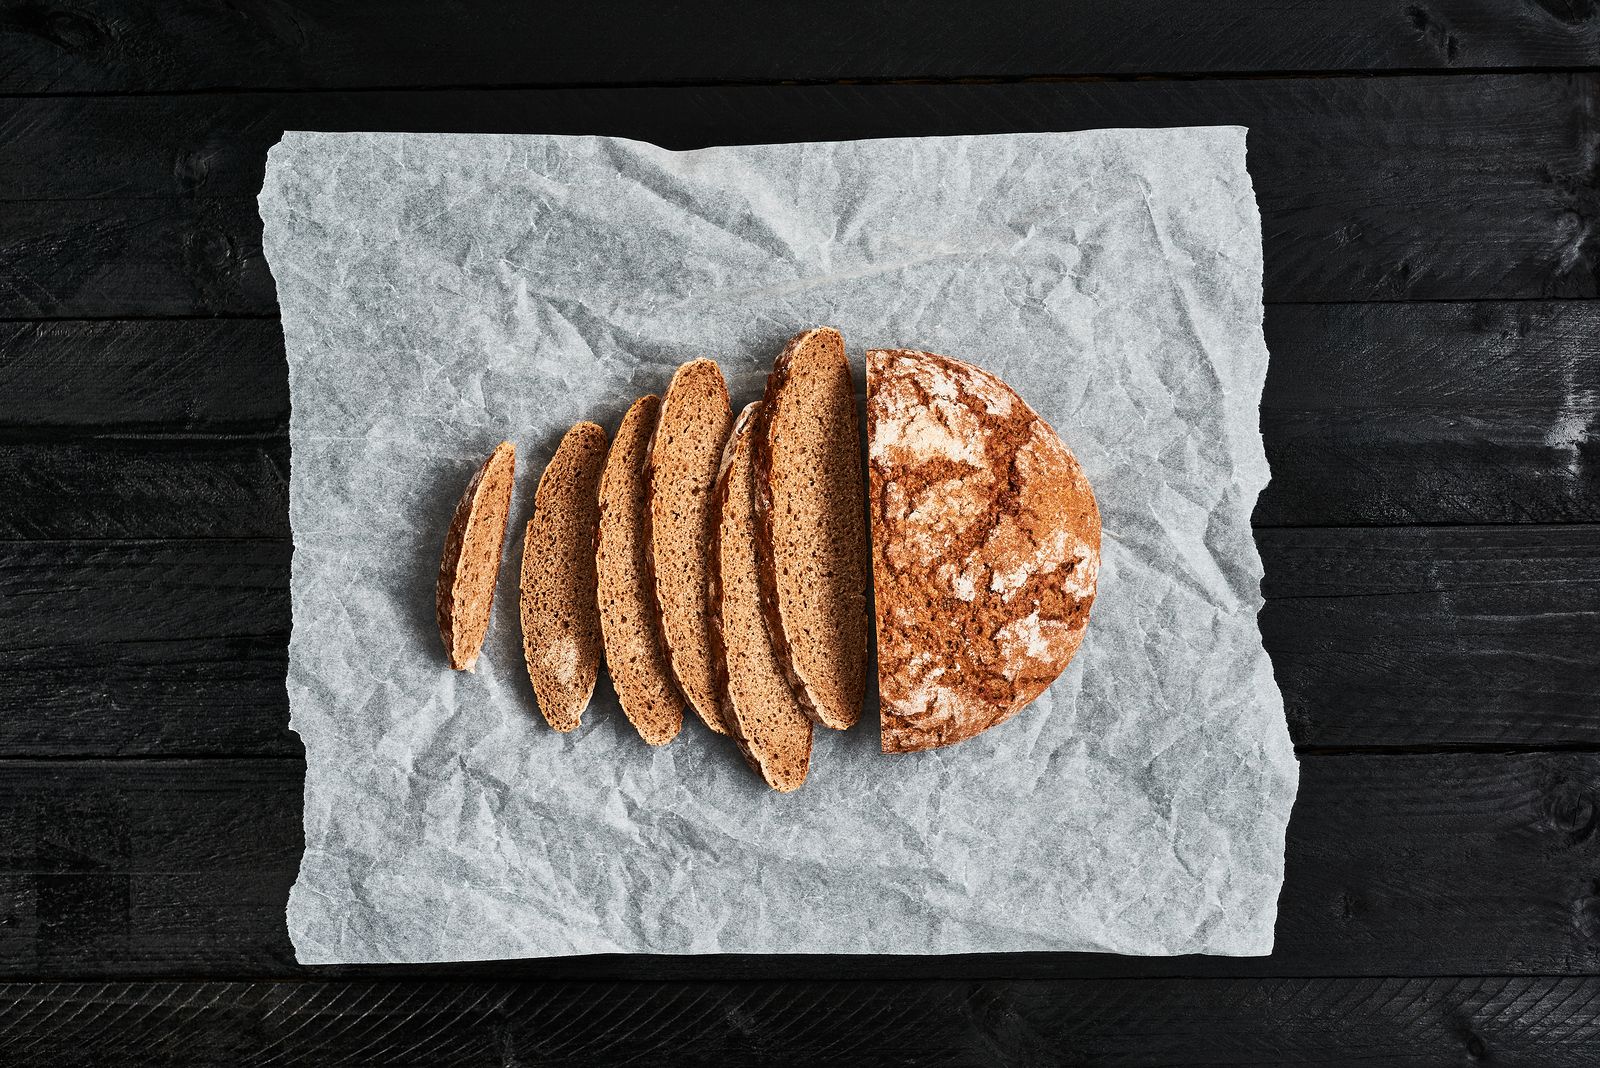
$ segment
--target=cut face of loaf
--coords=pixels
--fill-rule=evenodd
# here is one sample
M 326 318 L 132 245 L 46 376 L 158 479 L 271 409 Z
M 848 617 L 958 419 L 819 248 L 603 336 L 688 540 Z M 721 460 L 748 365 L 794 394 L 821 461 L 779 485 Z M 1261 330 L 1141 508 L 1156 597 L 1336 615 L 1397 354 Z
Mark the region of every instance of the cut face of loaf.
M 663 400 L 651 447 L 648 478 L 650 547 L 660 625 L 672 675 L 684 697 L 708 728 L 719 734 L 726 732 L 721 717 L 721 696 L 713 653 L 708 590 L 711 529 L 711 495 L 733 418 L 723 375 L 713 360 L 699 359 L 684 365 L 675 373 Z
M 832 328 L 818 328 L 796 335 L 780 354 L 768 379 L 756 431 L 756 505 L 759 526 L 763 599 L 775 647 L 797 697 L 814 720 L 833 729 L 846 729 L 858 722 L 864 697 L 868 627 L 869 542 L 863 509 L 864 487 L 853 382 L 841 334 Z
M 786 793 L 803 785 L 808 767 L 814 726 L 796 697 L 774 649 L 760 601 L 751 424 L 759 404 L 753 403 L 739 416 L 725 450 L 715 494 L 716 523 L 713 541 L 714 578 L 712 588 L 713 617 L 726 674 L 725 725 L 746 759 L 770 787 Z
M 595 548 L 599 518 L 598 489 L 606 454 L 605 432 L 594 423 L 579 423 L 566 433 L 539 481 L 533 516 L 526 529 L 521 575 L 521 615 L 526 663 L 541 713 L 556 731 L 575 730 L 595 688 L 601 656 L 601 635 L 596 591 Z
M 1092 490 L 1076 459 L 1052 429 L 998 377 L 949 357 L 911 350 L 874 350 L 867 353 L 870 502 L 884 752 L 907 752 L 951 745 L 1006 720 L 1043 692 L 1068 664 L 1084 637 L 1099 570 L 1100 520 Z
M 506 531 L 515 472 L 515 446 L 510 442 L 501 442 L 472 476 L 455 510 L 447 534 L 436 590 L 436 619 L 451 668 L 473 671 L 488 628 Z
M 660 400 L 652 395 L 638 399 L 629 409 L 615 435 L 607 457 L 599 491 L 600 515 L 596 561 L 600 616 L 607 664 L 624 711 L 644 741 L 651 745 L 664 745 L 678 734 L 683 720 L 683 699 L 671 677 L 657 617 L 652 569 L 647 545 L 647 466 L 650 442 L 659 418 Z

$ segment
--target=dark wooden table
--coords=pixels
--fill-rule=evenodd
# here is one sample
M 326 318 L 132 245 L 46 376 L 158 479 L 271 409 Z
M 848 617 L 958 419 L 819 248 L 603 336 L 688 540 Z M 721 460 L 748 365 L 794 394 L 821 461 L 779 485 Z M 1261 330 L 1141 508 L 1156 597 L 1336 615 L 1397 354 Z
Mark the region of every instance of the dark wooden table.
M 0 984 L 0 1064 L 1206 1064 L 1600 1064 L 1600 195 L 1600 14 L 1593 0 L 1282 0 L 1245 6 L 1207 0 L 886 4 L 833 0 L 729 6 L 623 0 L 564 5 L 306 0 L 2 0 L 0 10 Z M 871 136 L 1244 123 L 1265 232 L 1269 376 L 1261 419 L 1274 477 L 1255 514 L 1269 601 L 1260 619 L 1304 764 L 1273 957 L 1146 959 L 1056 953 L 951 957 L 594 957 L 480 966 L 299 968 L 284 934 L 284 904 L 299 860 L 302 751 L 286 728 L 289 526 L 286 364 L 255 204 L 266 150 L 285 128 L 590 132 L 642 137 L 672 147 Z

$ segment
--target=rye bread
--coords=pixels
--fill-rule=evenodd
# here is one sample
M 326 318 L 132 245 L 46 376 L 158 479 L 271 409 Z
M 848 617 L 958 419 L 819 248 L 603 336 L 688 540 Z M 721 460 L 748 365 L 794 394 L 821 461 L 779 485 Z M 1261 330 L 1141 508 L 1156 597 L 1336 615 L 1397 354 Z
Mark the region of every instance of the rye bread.
M 796 695 L 813 720 L 831 728 L 846 729 L 858 722 L 864 697 L 868 632 L 869 541 L 864 506 L 865 491 L 853 379 L 840 332 L 825 326 L 803 332 L 789 341 L 769 374 L 755 433 L 755 479 L 763 601 L 776 652 Z
M 471 477 L 456 507 L 446 537 L 436 589 L 436 619 L 451 668 L 473 672 L 490 622 L 492 604 L 502 556 L 515 472 L 515 446 L 508 441 L 499 444 Z
M 647 460 L 660 409 L 660 398 L 650 394 L 637 400 L 627 411 L 610 446 L 599 488 L 599 533 L 596 551 L 599 611 L 607 666 L 625 714 L 646 743 L 656 746 L 670 742 L 682 728 L 683 699 L 671 677 L 658 622 L 653 589 L 654 581 L 647 543 Z
M 679 367 L 666 391 L 650 448 L 648 476 L 648 532 L 658 616 L 673 681 L 706 726 L 718 734 L 727 733 L 721 717 L 721 701 L 711 633 L 709 590 L 712 491 L 733 418 L 725 382 L 714 360 L 698 359 Z
M 712 616 L 725 694 L 723 712 L 726 728 L 749 763 L 769 786 L 784 793 L 803 785 L 809 764 L 813 724 L 795 695 L 774 649 L 761 603 L 756 519 L 754 505 L 753 422 L 760 402 L 747 405 L 736 422 L 723 454 L 714 497 Z
M 594 691 L 602 653 L 594 552 L 599 520 L 598 489 L 606 454 L 606 432 L 594 423 L 582 422 L 569 429 L 541 477 L 536 494 L 533 516 L 526 527 L 521 574 L 521 615 L 526 663 L 541 713 L 557 732 L 576 729 Z
M 996 376 L 955 359 L 913 350 L 874 350 L 867 352 L 869 471 L 883 751 L 892 753 L 932 749 L 964 740 L 1011 717 L 1045 690 L 1067 665 L 1083 639 L 1098 581 L 1100 521 L 1092 489 L 1074 456 L 1049 425 Z

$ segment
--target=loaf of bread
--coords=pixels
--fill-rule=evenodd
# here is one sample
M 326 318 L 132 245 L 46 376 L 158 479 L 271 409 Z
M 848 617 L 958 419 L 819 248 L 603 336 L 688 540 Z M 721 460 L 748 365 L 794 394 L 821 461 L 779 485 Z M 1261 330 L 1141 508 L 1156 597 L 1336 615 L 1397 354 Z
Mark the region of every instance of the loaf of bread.
M 554 729 L 563 733 L 577 728 L 593 693 L 602 656 L 595 557 L 599 518 L 598 490 L 606 454 L 606 434 L 597 424 L 582 422 L 567 431 L 541 477 L 536 494 L 534 513 L 526 528 L 521 574 L 521 614 L 525 659 L 541 713 Z
M 755 507 L 752 423 L 760 402 L 747 406 L 736 422 L 724 452 L 714 498 L 712 617 L 725 690 L 724 717 L 727 730 L 748 762 L 771 788 L 787 793 L 803 785 L 808 770 L 813 727 L 805 709 L 796 698 L 774 648 L 761 604 Z
M 867 353 L 870 500 L 883 751 L 894 753 L 930 749 L 961 741 L 1008 719 L 1044 691 L 1069 663 L 1084 637 L 1099 572 L 1100 520 L 1091 487 L 1074 456 L 1055 433 L 1014 391 L 988 372 L 948 357 L 912 350 L 874 350 Z
M 825 326 L 803 332 L 789 341 L 769 374 L 755 432 L 756 493 L 763 599 L 776 652 L 803 707 L 817 723 L 844 730 L 858 722 L 864 697 L 868 632 L 869 545 L 864 505 L 864 481 L 853 380 L 840 333 Z
M 712 644 L 708 585 L 711 531 L 711 495 L 733 418 L 725 382 L 715 361 L 700 358 L 677 369 L 663 399 L 651 447 L 647 482 L 650 550 L 660 625 L 673 680 L 705 725 L 716 733 L 725 733 Z
M 615 434 L 607 456 L 599 490 L 599 536 L 596 551 L 599 608 L 606 662 L 625 715 L 648 745 L 665 745 L 679 733 L 683 718 L 683 699 L 672 679 L 660 631 L 654 592 L 654 581 L 647 541 L 648 514 L 646 470 L 650 444 L 660 412 L 660 399 L 651 395 L 640 398 L 629 408 Z
M 490 623 L 492 603 L 502 557 L 515 472 L 515 446 L 509 440 L 498 445 L 472 476 L 455 509 L 446 537 L 436 589 L 436 621 L 451 667 L 458 670 L 473 671 Z

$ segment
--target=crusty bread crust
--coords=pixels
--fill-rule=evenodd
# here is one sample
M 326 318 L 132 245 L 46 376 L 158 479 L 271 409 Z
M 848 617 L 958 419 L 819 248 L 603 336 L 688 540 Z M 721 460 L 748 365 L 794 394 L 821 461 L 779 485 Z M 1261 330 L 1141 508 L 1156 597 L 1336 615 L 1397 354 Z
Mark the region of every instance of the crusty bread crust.
M 872 350 L 867 353 L 870 496 L 883 751 L 908 752 L 950 745 L 1005 721 L 1043 692 L 1068 664 L 1083 639 L 1097 585 L 1101 531 L 1094 495 L 1078 462 L 1056 433 L 998 377 L 955 359 L 914 350 Z
M 451 668 L 473 672 L 488 628 L 506 532 L 515 471 L 515 446 L 508 441 L 500 443 L 474 473 L 457 504 L 447 533 L 436 589 L 436 620 Z
M 597 424 L 582 422 L 569 429 L 541 477 L 536 494 L 534 513 L 526 528 L 521 575 L 521 612 L 525 660 L 541 712 L 555 731 L 566 732 L 576 729 L 595 689 L 602 652 L 594 552 L 599 520 L 598 488 L 606 454 L 606 435 Z
M 714 495 L 712 557 L 714 565 L 711 592 L 713 632 L 725 701 L 723 711 L 726 728 L 747 761 L 771 788 L 786 793 L 803 786 L 809 765 L 813 726 L 806 710 L 794 696 L 788 677 L 776 655 L 761 602 L 756 518 L 754 511 L 753 422 L 760 403 L 755 401 L 744 409 L 734 426 L 723 455 Z
M 646 465 L 660 407 L 660 398 L 652 394 L 638 399 L 628 410 L 613 439 L 599 489 L 600 517 L 596 557 L 600 616 L 607 664 L 625 714 L 646 743 L 657 746 L 670 742 L 681 730 L 684 701 L 671 677 L 659 627 L 647 533 L 648 514 Z
M 709 596 L 711 501 L 717 470 L 733 419 L 725 382 L 714 360 L 698 359 L 679 367 L 666 391 L 652 441 L 648 471 L 648 537 L 660 629 L 674 682 L 704 724 L 715 733 L 726 734 L 712 646 Z
M 835 729 L 847 729 L 858 722 L 864 698 L 868 633 L 869 540 L 863 506 L 865 492 L 853 380 L 840 333 L 829 326 L 800 332 L 786 344 L 769 375 L 755 430 L 756 498 L 763 601 L 775 650 L 798 699 L 814 721 Z

